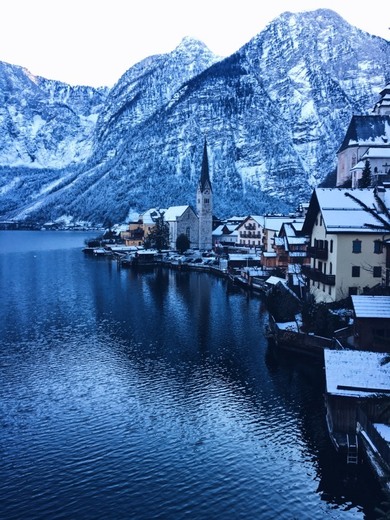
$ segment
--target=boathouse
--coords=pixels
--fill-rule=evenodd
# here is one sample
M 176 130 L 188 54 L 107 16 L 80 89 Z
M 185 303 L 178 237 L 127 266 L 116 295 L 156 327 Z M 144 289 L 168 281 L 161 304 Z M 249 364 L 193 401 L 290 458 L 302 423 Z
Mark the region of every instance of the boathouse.
M 325 349 L 324 354 L 326 385 L 325 403 L 326 407 L 326 419 L 330 437 L 336 449 L 346 457 L 347 463 L 357 463 L 362 455 L 370 462 L 376 473 L 389 484 L 390 461 L 390 358 L 388 354 L 375 352 L 348 350 L 333 350 Z

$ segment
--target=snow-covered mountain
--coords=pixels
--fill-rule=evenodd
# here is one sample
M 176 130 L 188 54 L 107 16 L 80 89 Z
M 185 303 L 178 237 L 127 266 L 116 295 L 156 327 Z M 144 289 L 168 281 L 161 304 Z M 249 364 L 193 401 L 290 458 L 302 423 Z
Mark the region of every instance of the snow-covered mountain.
M 335 169 L 336 154 L 352 115 L 370 112 L 379 94 L 390 78 L 390 43 L 351 26 L 331 10 L 318 10 L 299 14 L 285 13 L 230 57 L 222 59 L 214 55 L 200 42 L 186 37 L 172 53 L 149 57 L 128 70 L 111 90 L 77 87 L 33 77 L 20 67 L 0 63 L 0 172 L 0 219 L 56 220 L 61 218 L 98 223 L 124 221 L 129 213 L 140 212 L 154 206 L 194 204 L 202 157 L 203 143 L 207 139 L 216 215 L 220 216 L 281 211 L 295 208 L 298 202 L 308 200 L 312 190 Z

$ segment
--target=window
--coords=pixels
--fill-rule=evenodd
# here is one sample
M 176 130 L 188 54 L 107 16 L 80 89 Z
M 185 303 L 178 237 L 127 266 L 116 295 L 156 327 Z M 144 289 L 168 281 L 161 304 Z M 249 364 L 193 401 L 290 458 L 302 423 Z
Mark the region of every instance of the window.
M 330 240 L 330 253 L 333 253 L 333 240 Z
M 381 278 L 382 276 L 382 267 L 380 266 L 374 266 L 373 269 L 373 277 L 377 278 Z
M 329 274 L 332 274 L 332 268 L 333 270 L 332 262 L 330 262 L 329 265 Z
M 357 239 L 353 241 L 352 246 L 353 244 L 352 251 L 354 253 L 361 253 L 361 244 L 362 244 L 361 240 Z
M 375 240 L 374 243 L 374 253 L 377 254 L 381 254 L 383 251 L 383 245 L 382 241 L 378 240 Z
M 360 266 L 352 266 L 352 277 L 360 277 Z

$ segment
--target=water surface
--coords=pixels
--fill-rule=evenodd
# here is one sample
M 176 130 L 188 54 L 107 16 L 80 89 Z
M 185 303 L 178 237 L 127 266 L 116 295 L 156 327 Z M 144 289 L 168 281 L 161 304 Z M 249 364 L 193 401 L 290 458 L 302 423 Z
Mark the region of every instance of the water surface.
M 262 300 L 231 288 L 225 280 L 202 273 L 181 273 L 160 268 L 143 274 L 121 269 L 111 260 L 85 256 L 81 251 L 86 233 L 1 231 L 0 236 L 0 426 L 0 519 L 146 519 L 225 519 L 371 519 L 382 498 L 372 475 L 363 468 L 348 472 L 331 447 L 324 424 L 323 369 L 278 354 L 269 347 L 263 333 L 267 313 Z

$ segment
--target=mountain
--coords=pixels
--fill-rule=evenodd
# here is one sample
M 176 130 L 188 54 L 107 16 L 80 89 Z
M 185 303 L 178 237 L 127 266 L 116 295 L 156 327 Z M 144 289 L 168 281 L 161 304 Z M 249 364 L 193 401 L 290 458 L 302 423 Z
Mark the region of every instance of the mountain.
M 336 168 L 336 154 L 352 115 L 370 112 L 379 94 L 390 78 L 390 42 L 366 33 L 350 25 L 333 11 L 322 9 L 298 14 L 284 13 L 229 58 L 222 59 L 212 54 L 203 43 L 186 37 L 172 53 L 149 57 L 128 70 L 111 90 L 73 87 L 31 76 L 25 69 L 0 63 L 0 94 L 4 100 L 0 121 L 0 219 L 81 221 L 95 223 L 124 222 L 130 214 L 151 208 L 195 203 L 196 186 L 200 172 L 204 140 L 207 140 L 216 214 L 220 217 L 292 210 L 300 202 L 308 200 L 312 191 Z

